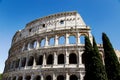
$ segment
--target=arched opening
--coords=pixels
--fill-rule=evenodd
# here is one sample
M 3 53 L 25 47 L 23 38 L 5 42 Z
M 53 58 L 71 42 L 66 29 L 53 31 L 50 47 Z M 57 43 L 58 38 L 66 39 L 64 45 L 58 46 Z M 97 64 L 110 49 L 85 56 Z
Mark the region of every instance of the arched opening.
M 21 65 L 21 67 L 25 67 L 26 62 L 26 58 L 22 58 Z
M 27 80 L 31 80 L 31 76 L 26 76 L 25 79 Z
M 54 37 L 53 37 L 49 39 L 49 45 L 52 46 L 54 45 L 55 41 Z
M 52 78 L 49 74 L 46 78 L 46 80 L 52 80 Z
M 51 53 L 47 58 L 47 64 L 53 64 L 53 55 Z
M 40 47 L 44 47 L 45 45 L 45 39 L 42 39 L 40 42 Z
M 59 75 L 57 78 L 57 80 L 64 80 L 64 76 L 63 75 Z
M 9 77 L 8 80 L 11 80 L 11 77 Z
M 69 44 L 76 44 L 76 37 L 74 36 L 69 36 Z
M 36 48 L 37 44 L 37 41 L 32 41 L 30 45 L 31 50 L 32 48 Z
M 70 80 L 78 80 L 78 77 L 75 75 L 71 75 L 70 78 Z
M 24 47 L 24 50 L 27 50 L 28 48 L 28 43 L 26 43 Z
M 19 75 L 18 80 L 22 80 L 23 78 L 24 77 L 20 76 Z
M 65 44 L 65 38 L 66 37 L 62 36 L 60 38 L 59 36 L 58 43 L 58 44 L 63 45 L 61 44 Z
M 37 64 L 38 65 L 42 65 L 43 63 L 43 56 L 41 54 L 37 59 L 36 65 Z
M 34 80 L 41 80 L 41 77 L 38 75 L 37 75 Z
M 15 68 L 18 68 L 19 66 L 20 59 L 16 60 Z
M 81 36 L 80 37 L 80 42 L 81 44 L 85 44 L 85 36 L 83 35 Z
M 58 54 L 58 64 L 64 64 L 64 54 L 60 54 L 59 56 Z
M 71 53 L 69 56 L 69 64 L 77 64 L 77 57 L 75 53 Z
M 12 78 L 14 79 L 12 80 L 16 80 L 16 76 Z
M 32 56 L 30 56 L 28 62 L 28 66 L 32 66 L 33 65 L 34 57 Z

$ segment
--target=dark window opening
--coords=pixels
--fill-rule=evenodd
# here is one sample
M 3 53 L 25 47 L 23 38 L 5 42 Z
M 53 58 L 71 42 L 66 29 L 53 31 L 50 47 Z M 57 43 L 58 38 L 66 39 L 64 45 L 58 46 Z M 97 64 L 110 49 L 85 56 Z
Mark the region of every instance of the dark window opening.
M 13 77 L 13 80 L 16 80 L 16 77 Z
M 64 64 L 64 54 L 60 54 L 58 57 L 58 64 Z
M 30 28 L 29 31 L 30 33 L 32 30 L 32 28 Z
M 64 76 L 63 75 L 59 75 L 57 78 L 57 80 L 64 80 Z
M 52 78 L 49 74 L 46 78 L 46 80 L 52 80 Z
M 37 65 L 42 65 L 43 63 L 43 57 L 44 56 L 40 55 L 37 60 Z
M 60 24 L 64 24 L 64 20 L 62 20 L 61 19 Z
M 25 79 L 27 80 L 31 80 L 31 76 L 26 76 Z
M 75 53 L 71 53 L 69 56 L 69 63 L 72 64 L 77 64 L 77 57 Z
M 34 57 L 32 55 L 29 59 L 28 64 L 28 66 L 32 66 L 33 65 Z
M 34 80 L 41 80 L 41 78 L 38 74 L 38 76 L 36 76 Z
M 41 25 L 44 27 L 42 28 L 45 28 L 45 24 Z
M 26 62 L 26 58 L 23 58 L 21 62 L 22 62 L 21 67 L 25 67 Z
M 47 59 L 47 64 L 53 64 L 53 56 L 54 55 L 50 54 Z
M 18 80 L 22 80 L 23 79 L 21 75 L 19 78 L 18 76 Z
M 19 58 L 16 62 L 15 68 L 18 68 L 19 66 L 20 59 Z
M 70 78 L 70 80 L 78 80 L 77 76 L 75 75 L 71 75 Z

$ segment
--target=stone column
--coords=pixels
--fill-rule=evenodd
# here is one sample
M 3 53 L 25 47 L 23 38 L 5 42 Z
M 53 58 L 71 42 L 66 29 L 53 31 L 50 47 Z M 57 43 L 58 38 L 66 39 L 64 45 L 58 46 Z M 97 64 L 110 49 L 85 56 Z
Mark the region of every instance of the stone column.
M 29 42 L 27 48 L 29 50 L 30 50 L 30 46 L 31 46 Z
M 69 36 L 66 32 L 65 41 L 66 46 L 68 43 L 69 45 Z
M 34 73 L 33 75 L 32 73 L 31 78 L 30 80 L 33 80 L 34 78 Z
M 93 44 L 93 38 L 91 32 L 92 31 L 89 31 L 89 35 L 88 36 L 90 40 L 91 44 Z
M 78 31 L 77 36 L 77 44 L 80 44 L 80 35 Z
M 46 35 L 45 40 L 45 46 L 48 46 L 48 37 Z
M 56 80 L 56 77 L 54 72 L 53 75 L 53 80 Z
M 80 73 L 80 80 L 81 80 L 85 79 L 82 77 L 85 77 L 81 74 L 83 73 Z
M 47 65 L 46 64 L 46 56 L 44 52 L 43 59 L 43 66 Z
M 18 80 L 18 76 L 16 76 L 16 80 Z
M 33 64 L 33 68 L 37 67 L 36 66 L 36 61 L 34 56 Z
M 59 36 L 55 35 L 55 46 L 59 45 L 58 44 L 58 37 Z
M 82 64 L 82 53 L 84 52 L 79 51 L 79 64 Z
M 57 54 L 58 53 L 54 52 L 54 65 L 57 65 Z
M 66 80 L 69 80 L 69 75 L 70 74 L 66 73 Z
M 64 64 L 68 65 L 69 63 L 69 55 L 67 51 L 67 48 L 66 50 L 66 63 Z
M 21 80 L 25 80 L 25 74 L 23 74 L 23 79 Z
M 27 56 L 26 58 L 25 69 L 27 66 L 29 58 Z
M 25 48 L 25 44 L 24 42 L 22 49 L 23 52 Z
M 41 80 L 44 80 L 43 74 L 39 74 L 41 75 Z

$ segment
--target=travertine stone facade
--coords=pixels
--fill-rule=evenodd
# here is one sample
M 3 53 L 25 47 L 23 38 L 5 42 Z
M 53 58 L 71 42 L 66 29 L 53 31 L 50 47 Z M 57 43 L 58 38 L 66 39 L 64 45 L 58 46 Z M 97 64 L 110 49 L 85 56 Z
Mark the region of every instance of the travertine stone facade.
M 85 42 L 80 39 L 85 37 L 83 36 L 88 36 L 92 43 L 92 36 L 90 31 L 90 27 L 85 24 L 81 17 L 77 12 L 73 11 L 74 12 L 66 12 L 55 14 L 41 18 L 35 20 L 27 24 L 25 28 L 22 30 L 17 31 L 12 40 L 12 44 L 9 53 L 8 59 L 6 60 L 3 78 L 3 80 L 83 80 L 84 74 L 85 76 L 84 66 L 82 62 L 82 55 L 84 51 L 84 43 Z M 102 45 L 98 43 L 99 50 L 102 56 L 103 50 Z

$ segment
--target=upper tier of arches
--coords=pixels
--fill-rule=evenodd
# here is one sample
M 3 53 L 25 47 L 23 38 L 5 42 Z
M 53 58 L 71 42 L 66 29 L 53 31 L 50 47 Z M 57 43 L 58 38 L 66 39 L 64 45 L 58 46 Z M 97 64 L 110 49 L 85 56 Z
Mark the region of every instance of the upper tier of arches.
M 41 18 L 37 19 L 33 21 L 32 21 L 26 25 L 26 27 L 22 30 L 17 31 L 13 38 L 12 43 L 12 44 L 24 38 L 26 38 L 33 35 L 38 34 L 40 34 L 46 32 L 50 32 L 52 30 L 61 30 L 75 28 L 88 28 L 84 22 L 81 16 L 75 11 L 71 12 L 66 12 L 55 14 Z

